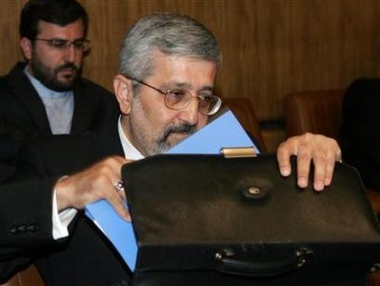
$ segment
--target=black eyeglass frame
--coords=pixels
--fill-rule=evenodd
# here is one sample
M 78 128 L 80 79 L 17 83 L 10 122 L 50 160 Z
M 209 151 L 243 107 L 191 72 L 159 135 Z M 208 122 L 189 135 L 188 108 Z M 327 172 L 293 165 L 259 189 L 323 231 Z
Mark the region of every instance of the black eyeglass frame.
M 208 95 L 204 96 L 198 95 L 194 96 L 189 90 L 185 89 L 183 90 L 187 93 L 190 94 L 191 98 L 197 98 L 201 101 L 203 101 L 202 97 L 206 97 L 211 98 L 216 101 L 215 102 L 215 103 L 209 112 L 204 113 L 200 107 L 199 110 L 203 115 L 205 115 L 209 116 L 213 115 L 220 110 L 221 105 L 222 107 L 222 102 L 223 102 L 221 98 L 215 95 Z M 185 105 L 179 108 L 175 108 L 169 105 L 167 101 L 167 95 L 173 91 L 169 89 L 167 90 L 163 90 L 146 83 L 146 82 L 129 77 L 125 76 L 127 78 L 138 83 L 146 86 L 160 93 L 165 96 L 164 100 L 165 104 L 166 107 L 173 110 L 180 110 L 184 109 L 190 104 L 191 100 L 188 100 L 185 104 Z
M 68 48 L 72 45 L 73 46 L 75 50 L 80 51 L 86 52 L 90 49 L 89 44 L 90 46 L 91 41 L 87 39 L 78 39 L 71 41 L 65 39 L 55 38 L 45 39 L 47 38 L 34 38 L 34 42 L 35 40 L 46 42 L 49 46 L 60 50 Z

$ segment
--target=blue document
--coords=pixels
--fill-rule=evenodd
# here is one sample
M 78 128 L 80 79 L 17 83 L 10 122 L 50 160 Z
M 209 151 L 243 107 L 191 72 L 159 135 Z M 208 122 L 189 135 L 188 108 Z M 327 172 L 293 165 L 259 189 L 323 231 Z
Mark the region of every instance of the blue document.
M 221 148 L 245 147 L 249 147 L 254 149 L 257 154 L 259 151 L 236 118 L 232 112 L 228 110 L 203 128 L 175 146 L 166 153 L 171 154 L 220 154 Z M 103 200 L 87 205 L 85 209 L 85 213 L 98 227 L 114 245 L 131 270 L 134 271 L 136 265 L 136 261 L 138 253 L 138 245 L 134 233 L 132 224 L 122 220 L 107 201 Z
M 132 224 L 123 220 L 106 200 L 102 200 L 89 204 L 85 208 L 85 213 L 112 243 L 132 271 L 134 272 L 138 248 L 134 233 Z
M 220 154 L 222 148 L 252 147 L 257 155 L 259 151 L 243 128 L 240 123 L 232 112 L 228 110 L 217 118 L 201 129 L 172 148 L 166 153 L 171 154 Z

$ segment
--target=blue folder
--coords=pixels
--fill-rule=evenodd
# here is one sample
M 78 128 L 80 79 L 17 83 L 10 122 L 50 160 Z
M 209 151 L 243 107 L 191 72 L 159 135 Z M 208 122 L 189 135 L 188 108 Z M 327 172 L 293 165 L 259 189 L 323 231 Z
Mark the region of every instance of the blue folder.
M 250 147 L 254 149 L 257 154 L 259 151 L 232 112 L 228 110 L 212 121 L 207 125 L 168 151 L 167 154 L 219 154 L 222 148 Z M 122 220 L 107 201 L 102 200 L 90 204 L 85 207 L 85 213 L 102 231 L 118 251 L 130 269 L 134 271 L 136 265 L 136 261 L 138 253 L 138 243 L 136 240 L 132 224 Z

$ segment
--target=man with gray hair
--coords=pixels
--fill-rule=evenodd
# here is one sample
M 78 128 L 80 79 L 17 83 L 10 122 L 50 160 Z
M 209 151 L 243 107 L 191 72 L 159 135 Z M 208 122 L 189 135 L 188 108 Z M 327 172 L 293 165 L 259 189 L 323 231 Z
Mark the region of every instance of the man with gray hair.
M 114 80 L 114 91 L 121 110 L 120 117 L 103 134 L 83 136 L 64 135 L 32 142 L 23 148 L 20 155 L 21 163 L 17 178 L 8 184 L 0 187 L 0 209 L 4 210 L 0 224 L 1 241 L 0 256 L 3 262 L 0 269 L 4 277 L 11 266 L 29 263 L 33 258 L 48 285 L 127 285 L 131 274 L 114 249 L 97 228 L 84 217 L 82 210 L 87 204 L 103 199 L 107 200 L 124 220 L 130 220 L 129 214 L 123 203 L 126 198 L 124 192 L 116 183 L 120 181 L 122 165 L 145 157 L 164 152 L 207 124 L 208 118 L 219 110 L 222 100 L 213 93 L 215 80 L 221 61 L 221 55 L 216 39 L 205 27 L 191 17 L 166 13 L 147 15 L 133 25 L 124 39 L 120 54 L 120 69 Z M 311 161 L 315 164 L 313 188 L 318 192 L 331 183 L 335 161 L 340 159 L 340 149 L 335 140 L 320 135 L 306 134 L 291 138 L 280 145 L 277 155 L 280 172 L 285 176 L 290 175 L 290 155 L 298 155 L 297 173 L 299 187 L 307 187 Z M 16 208 L 9 202 L 18 202 Z M 18 255 L 12 256 L 12 250 Z

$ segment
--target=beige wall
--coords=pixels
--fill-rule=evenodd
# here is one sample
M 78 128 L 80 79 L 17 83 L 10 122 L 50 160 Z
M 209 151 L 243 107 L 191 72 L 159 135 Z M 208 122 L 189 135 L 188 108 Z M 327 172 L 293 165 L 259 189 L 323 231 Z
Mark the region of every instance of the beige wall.
M 196 18 L 205 24 L 213 31 L 220 42 L 223 52 L 223 67 L 217 82 L 217 91 L 223 97 L 249 97 L 254 104 L 255 111 L 261 121 L 281 120 L 283 116 L 283 96 L 292 91 L 316 89 L 344 88 L 354 79 L 360 76 L 380 76 L 380 1 L 376 0 L 184 0 L 79 0 L 87 9 L 90 16 L 90 28 L 89 37 L 92 41 L 92 51 L 85 63 L 84 75 L 112 90 L 112 78 L 117 69 L 119 45 L 126 29 L 132 22 L 144 14 L 156 11 L 174 11 L 187 14 Z M 0 37 L 2 41 L 0 57 L 0 74 L 6 73 L 21 56 L 18 47 L 18 33 L 17 29 L 19 13 L 25 0 L 1 0 L 0 5 Z M 283 131 L 274 130 L 263 134 L 272 150 L 283 136 Z

